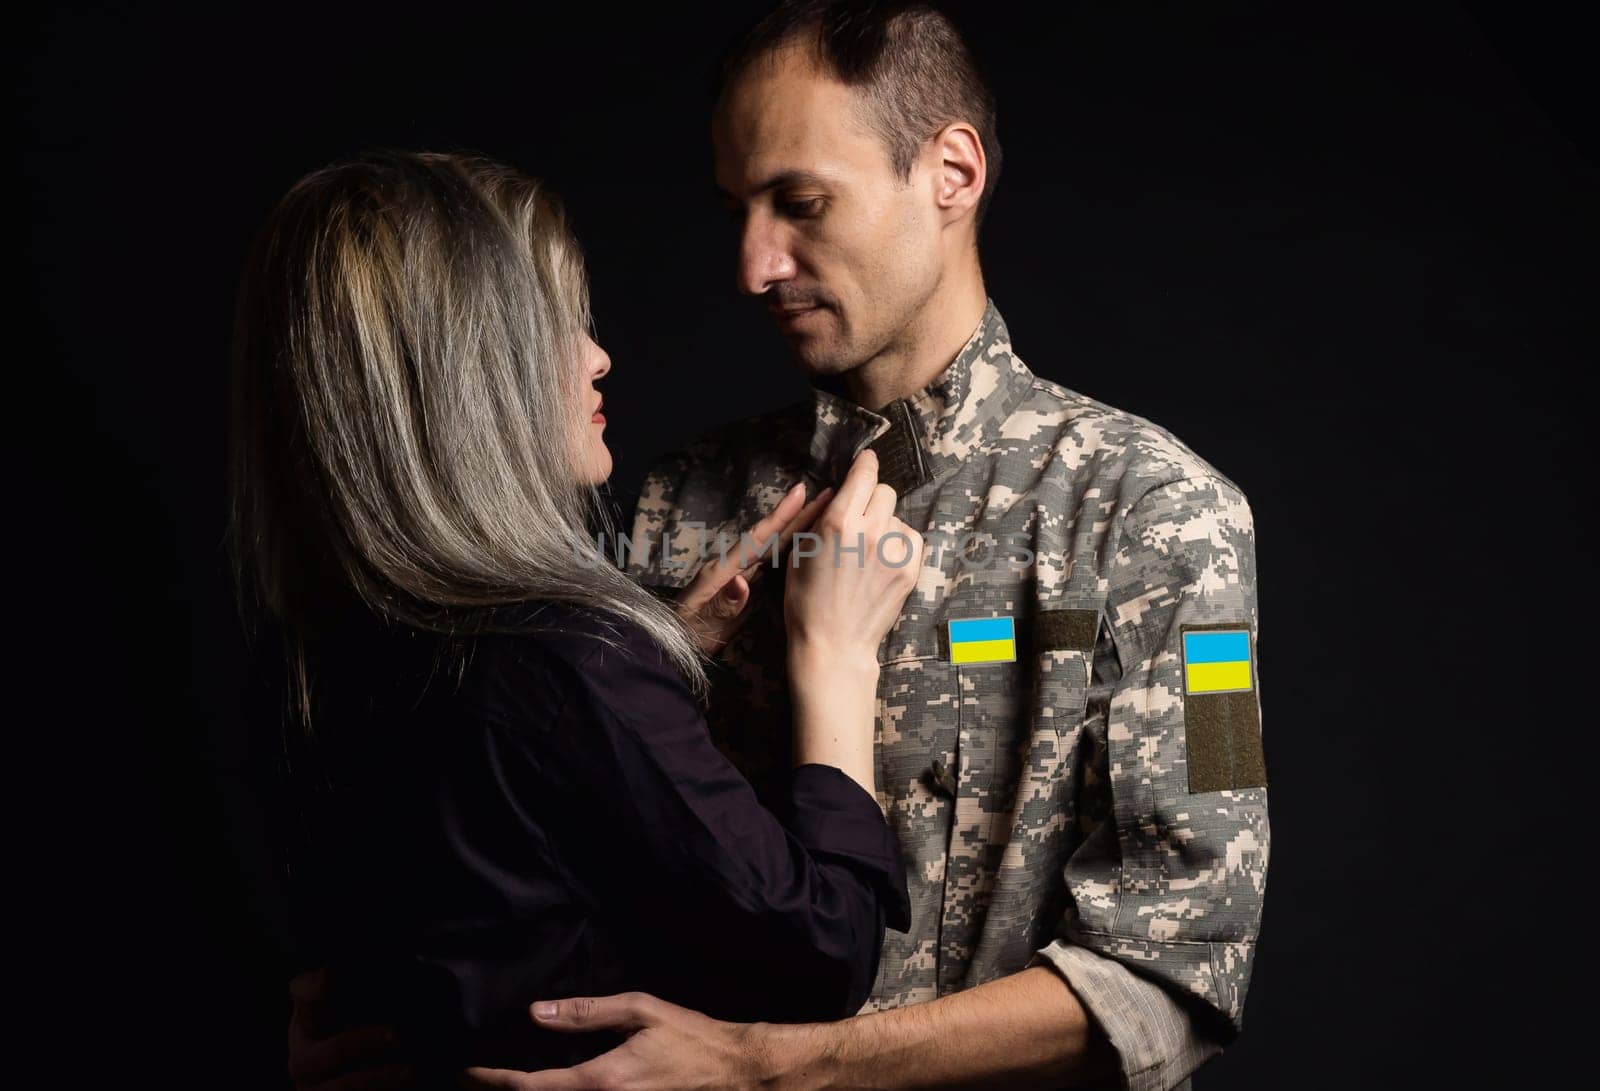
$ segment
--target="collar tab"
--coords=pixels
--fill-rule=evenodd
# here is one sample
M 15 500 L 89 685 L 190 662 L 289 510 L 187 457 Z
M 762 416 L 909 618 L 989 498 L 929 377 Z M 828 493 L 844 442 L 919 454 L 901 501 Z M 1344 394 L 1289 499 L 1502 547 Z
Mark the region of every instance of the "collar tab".
M 932 479 L 925 456 L 918 418 L 907 399 L 902 398 L 891 402 L 879 412 L 890 421 L 890 427 L 868 445 L 879 457 L 878 481 L 891 486 L 900 497 Z
M 900 496 L 954 471 L 966 458 L 992 440 L 1031 388 L 1034 376 L 1012 352 L 1008 329 L 992 299 L 987 299 L 985 311 L 976 329 L 948 367 L 932 383 L 908 397 L 895 400 L 875 414 L 845 397 L 842 381 L 832 375 L 812 383 L 812 431 L 809 454 L 809 473 L 827 485 L 841 482 L 858 451 L 870 444 L 880 456 L 880 480 L 892 485 Z

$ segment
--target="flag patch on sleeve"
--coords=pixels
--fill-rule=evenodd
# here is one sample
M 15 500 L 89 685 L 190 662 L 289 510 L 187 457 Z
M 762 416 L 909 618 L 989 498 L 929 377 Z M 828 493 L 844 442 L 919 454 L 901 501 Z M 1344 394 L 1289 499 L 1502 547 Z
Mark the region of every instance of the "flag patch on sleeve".
M 951 664 L 964 665 L 998 662 L 1015 662 L 1016 648 L 1014 620 L 1011 616 L 991 618 L 961 619 L 950 620 L 948 625 Z
M 1199 631 L 1190 630 L 1183 633 L 1185 688 L 1187 694 L 1242 692 L 1253 688 L 1248 629 Z
M 1263 787 L 1267 785 L 1250 629 L 1236 623 L 1181 626 L 1184 684 L 1183 689 L 1185 748 L 1190 793 Z

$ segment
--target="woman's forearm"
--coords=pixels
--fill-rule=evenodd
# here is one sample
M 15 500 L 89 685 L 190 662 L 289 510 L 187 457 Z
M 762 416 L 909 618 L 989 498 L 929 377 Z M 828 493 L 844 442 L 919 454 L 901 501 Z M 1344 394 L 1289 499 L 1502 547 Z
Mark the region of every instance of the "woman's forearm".
M 819 763 L 837 767 L 875 798 L 877 793 L 873 744 L 879 669 L 874 657 L 791 645 L 788 664 L 794 720 L 793 764 Z

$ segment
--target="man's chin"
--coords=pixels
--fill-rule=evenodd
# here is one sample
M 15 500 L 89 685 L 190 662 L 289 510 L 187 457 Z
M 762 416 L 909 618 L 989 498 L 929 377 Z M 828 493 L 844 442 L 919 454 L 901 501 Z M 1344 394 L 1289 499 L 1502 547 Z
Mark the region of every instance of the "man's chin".
M 815 380 L 844 374 L 853 368 L 846 354 L 841 353 L 833 346 L 812 338 L 792 337 L 786 339 L 792 358 L 799 369 L 810 379 Z

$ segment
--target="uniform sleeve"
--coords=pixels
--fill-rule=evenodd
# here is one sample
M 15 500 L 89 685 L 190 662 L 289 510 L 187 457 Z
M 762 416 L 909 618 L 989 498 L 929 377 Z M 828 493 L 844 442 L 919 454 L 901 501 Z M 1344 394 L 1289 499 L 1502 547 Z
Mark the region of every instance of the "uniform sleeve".
M 836 767 L 812 763 L 795 768 L 782 816 L 762 808 L 749 784 L 713 744 L 699 708 L 675 671 L 642 636 L 624 650 L 602 647 L 581 664 L 571 679 L 557 730 L 581 747 L 576 794 L 590 798 L 581 845 L 572 847 L 573 866 L 627 920 L 635 963 L 656 979 L 652 992 L 722 1018 L 804 1021 L 841 1018 L 861 1008 L 874 980 L 885 926 L 909 929 L 909 902 L 899 845 L 876 800 Z
M 636 504 L 620 567 L 634 581 L 659 592 L 669 591 L 687 582 L 694 558 L 670 555 L 674 529 L 673 500 L 679 483 L 687 471 L 687 457 L 682 453 L 675 452 L 659 458 L 646 473 Z
M 1174 1087 L 1239 1032 L 1261 916 L 1269 843 L 1256 650 L 1258 629 L 1252 514 L 1242 493 L 1219 477 L 1194 477 L 1156 486 L 1131 505 L 1111 561 L 1104 633 L 1086 727 L 1103 726 L 1103 745 L 1095 756 L 1098 819 L 1064 869 L 1071 902 L 1056 939 L 1032 959 L 1059 970 L 1122 1056 L 1123 1086 L 1138 1090 Z
M 657 460 L 645 477 L 635 508 L 621 568 L 634 581 L 661 594 L 687 585 L 699 569 L 715 552 L 718 532 L 727 533 L 725 525 L 739 513 L 729 502 L 744 492 L 736 476 L 736 464 L 710 440 L 702 439 Z

